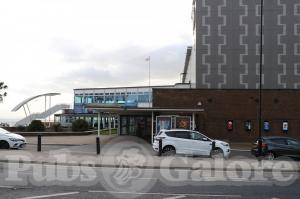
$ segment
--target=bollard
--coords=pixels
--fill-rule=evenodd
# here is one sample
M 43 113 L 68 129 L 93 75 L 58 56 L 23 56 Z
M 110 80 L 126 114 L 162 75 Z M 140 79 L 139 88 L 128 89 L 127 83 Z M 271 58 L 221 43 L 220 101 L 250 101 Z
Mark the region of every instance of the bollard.
M 38 137 L 37 146 L 37 151 L 40 152 L 41 152 L 41 136 L 39 133 Z
M 159 139 L 159 145 L 158 156 L 161 156 L 162 154 L 162 139 Z
M 101 154 L 100 153 L 100 137 L 98 137 L 100 136 L 96 137 L 96 145 L 97 155 Z

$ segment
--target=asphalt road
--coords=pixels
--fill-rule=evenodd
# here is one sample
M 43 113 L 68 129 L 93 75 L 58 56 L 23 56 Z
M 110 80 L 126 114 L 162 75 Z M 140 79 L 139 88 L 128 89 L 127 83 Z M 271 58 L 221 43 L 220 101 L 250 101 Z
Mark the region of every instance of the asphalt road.
M 133 198 L 154 199 L 181 199 L 212 198 L 251 198 L 255 199 L 264 198 L 268 199 L 299 198 L 300 192 L 300 184 L 299 173 L 290 173 L 250 171 L 234 171 L 168 170 L 162 170 L 133 168 L 102 168 L 80 167 L 70 167 L 53 165 L 15 164 L 0 163 L 0 198 L 11 199 L 19 198 L 26 199 L 51 198 L 63 199 L 64 198 L 81 199 L 98 198 L 117 199 L 122 198 L 129 199 Z

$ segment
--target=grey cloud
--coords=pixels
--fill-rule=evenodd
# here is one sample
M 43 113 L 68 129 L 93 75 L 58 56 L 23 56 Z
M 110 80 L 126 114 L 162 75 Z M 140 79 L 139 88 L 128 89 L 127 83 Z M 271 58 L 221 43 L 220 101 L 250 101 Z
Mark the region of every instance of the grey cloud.
M 121 86 L 140 86 L 140 82 L 148 82 L 148 64 L 145 59 L 150 55 L 151 57 L 151 79 L 163 79 L 170 80 L 175 78 L 179 80 L 179 75 L 182 71 L 185 57 L 186 43 L 179 43 L 179 44 L 167 46 L 159 49 L 150 50 L 137 46 L 129 46 L 115 51 L 111 51 L 103 53 L 94 52 L 87 56 L 87 59 L 83 60 L 77 60 L 86 67 L 80 69 L 71 71 L 68 73 L 63 74 L 55 79 L 55 81 L 51 81 L 51 87 L 71 92 L 70 91 L 74 88 L 102 87 Z M 65 60 L 74 63 L 75 59 Z M 175 82 L 170 82 L 169 84 L 177 83 Z M 70 55 L 74 55 L 71 52 Z

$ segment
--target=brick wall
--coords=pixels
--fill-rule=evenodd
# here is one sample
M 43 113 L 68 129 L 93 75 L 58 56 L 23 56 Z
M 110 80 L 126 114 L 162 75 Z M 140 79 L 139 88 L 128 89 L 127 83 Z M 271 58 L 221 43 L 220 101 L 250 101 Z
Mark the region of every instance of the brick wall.
M 247 141 L 253 141 L 258 135 L 258 122 L 259 94 L 258 90 L 225 90 L 191 89 L 154 89 L 153 94 L 153 106 L 157 108 L 203 108 L 205 112 L 196 114 L 196 125 L 199 130 L 205 132 L 209 137 L 234 141 L 238 141 L 242 142 Z M 267 132 L 262 131 L 264 135 L 285 135 L 300 139 L 300 90 L 264 90 L 262 94 L 263 98 L 262 102 L 263 106 L 262 113 L 263 120 L 269 121 L 271 125 L 271 130 Z M 289 122 L 289 130 L 287 134 L 282 133 L 282 122 L 286 120 Z M 246 131 L 244 125 L 244 121 L 251 120 L 252 127 L 252 131 Z M 228 131 L 226 127 L 227 120 L 233 120 L 234 124 L 234 127 L 232 131 Z M 202 104 L 199 107 L 199 102 Z

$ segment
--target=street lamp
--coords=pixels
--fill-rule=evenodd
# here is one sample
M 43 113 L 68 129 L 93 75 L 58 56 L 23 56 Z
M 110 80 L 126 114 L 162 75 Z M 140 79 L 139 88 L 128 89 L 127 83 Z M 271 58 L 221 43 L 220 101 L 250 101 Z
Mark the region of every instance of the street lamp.
M 146 60 L 148 63 L 148 68 L 149 82 L 149 86 L 148 84 L 149 88 L 149 94 L 148 92 L 149 97 L 148 95 L 149 100 L 148 98 L 149 106 L 150 108 L 151 98 L 150 100 L 151 96 L 151 93 L 150 95 L 151 91 L 151 87 L 150 76 L 151 72 L 150 74 L 151 70 L 150 72 L 151 66 L 151 57 L 150 56 L 146 58 Z
M 260 21 L 261 26 L 260 27 L 260 67 L 259 84 L 259 133 L 258 148 L 259 156 L 263 155 L 262 154 L 262 76 L 263 58 L 263 19 L 264 13 L 263 15 L 264 0 L 261 0 L 260 3 L 261 7 L 260 12 L 261 12 Z

